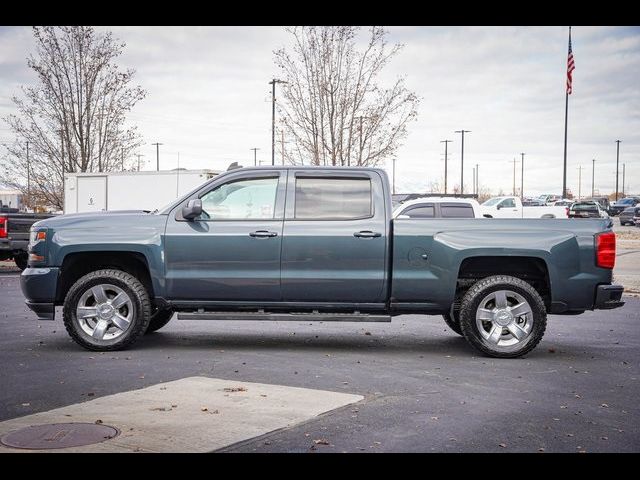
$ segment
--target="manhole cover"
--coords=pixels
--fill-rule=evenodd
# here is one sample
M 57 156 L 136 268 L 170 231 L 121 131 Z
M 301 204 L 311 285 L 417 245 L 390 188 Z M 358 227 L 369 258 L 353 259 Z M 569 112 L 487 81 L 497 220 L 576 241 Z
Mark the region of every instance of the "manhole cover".
M 1 438 L 0 442 L 5 446 L 22 449 L 53 449 L 73 447 L 95 444 L 115 437 L 120 433 L 117 429 L 107 425 L 87 423 L 62 423 L 58 424 L 37 425 L 28 427 L 9 433 Z

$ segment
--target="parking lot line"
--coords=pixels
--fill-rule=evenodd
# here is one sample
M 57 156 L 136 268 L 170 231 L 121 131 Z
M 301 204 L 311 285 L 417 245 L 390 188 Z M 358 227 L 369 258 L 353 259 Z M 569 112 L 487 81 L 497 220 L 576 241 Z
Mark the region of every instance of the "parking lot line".
M 363 396 L 327 391 L 267 384 L 243 382 L 203 377 L 189 377 L 180 380 L 158 384 L 145 388 L 102 397 L 93 400 L 6 421 L 0 423 L 0 435 L 33 425 L 76 422 L 99 423 L 115 427 L 122 433 L 111 440 L 87 446 L 50 450 L 56 452 L 207 452 L 306 421 L 318 415 L 363 400 Z M 0 445 L 0 452 L 37 451 L 12 449 Z

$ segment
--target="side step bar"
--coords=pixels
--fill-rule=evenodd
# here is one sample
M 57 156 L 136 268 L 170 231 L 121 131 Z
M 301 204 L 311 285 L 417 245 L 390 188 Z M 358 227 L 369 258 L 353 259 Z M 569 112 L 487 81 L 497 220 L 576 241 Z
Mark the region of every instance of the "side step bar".
M 348 313 L 287 313 L 249 312 L 208 312 L 186 313 L 178 313 L 178 320 L 231 320 L 236 321 L 240 320 L 255 321 L 323 321 L 362 322 L 391 322 L 391 315 Z

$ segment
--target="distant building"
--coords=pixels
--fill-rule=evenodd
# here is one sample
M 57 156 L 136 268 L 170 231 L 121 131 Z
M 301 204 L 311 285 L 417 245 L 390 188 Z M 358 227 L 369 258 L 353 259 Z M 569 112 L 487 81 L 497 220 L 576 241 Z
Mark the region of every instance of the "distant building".
M 25 206 L 23 202 L 23 195 L 20 191 L 16 190 L 0 190 L 0 211 L 6 211 L 15 209 L 19 211 L 23 210 Z

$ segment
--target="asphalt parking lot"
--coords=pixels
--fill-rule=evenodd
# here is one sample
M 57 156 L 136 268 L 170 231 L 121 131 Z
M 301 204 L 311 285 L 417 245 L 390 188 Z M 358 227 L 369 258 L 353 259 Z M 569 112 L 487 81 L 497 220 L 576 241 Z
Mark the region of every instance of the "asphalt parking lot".
M 167 327 L 142 339 L 132 350 L 102 354 L 81 350 L 67 335 L 61 322 L 37 322 L 24 305 L 16 270 L 6 267 L 0 273 L 0 421 L 188 377 L 197 376 L 325 390 L 362 395 L 364 400 L 319 416 L 300 424 L 226 447 L 221 451 L 272 452 L 383 452 L 400 451 L 441 452 L 638 452 L 640 448 L 640 410 L 636 402 L 640 395 L 640 299 L 629 296 L 625 307 L 612 311 L 589 312 L 580 316 L 550 316 L 546 336 L 536 350 L 520 360 L 497 360 L 479 356 L 464 340 L 447 329 L 440 317 L 397 316 L 391 324 L 272 322 L 205 322 L 173 320 Z

